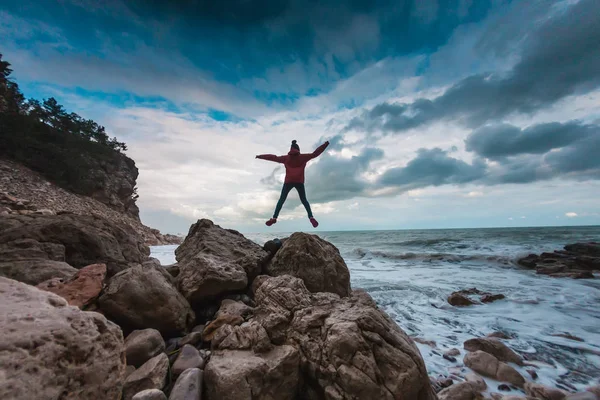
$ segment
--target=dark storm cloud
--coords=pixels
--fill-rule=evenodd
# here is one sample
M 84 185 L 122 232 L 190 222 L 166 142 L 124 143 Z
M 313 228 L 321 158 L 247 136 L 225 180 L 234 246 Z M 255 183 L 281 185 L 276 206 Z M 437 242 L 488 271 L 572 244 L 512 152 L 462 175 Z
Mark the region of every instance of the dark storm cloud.
M 500 124 L 482 127 L 476 130 L 468 136 L 465 143 L 467 151 L 472 151 L 483 157 L 494 159 L 521 154 L 542 154 L 554 149 L 560 148 L 592 135 L 599 128 L 591 125 L 584 125 L 575 121 L 564 123 L 548 123 L 535 125 L 525 129 L 521 129 L 512 125 Z
M 438 186 L 448 184 L 462 184 L 471 182 L 480 179 L 484 176 L 486 169 L 486 165 L 482 160 L 477 160 L 471 164 L 449 156 L 447 151 L 437 148 L 431 149 L 421 149 L 417 151 L 417 156 L 413 159 L 404 167 L 388 169 L 379 180 L 379 184 L 386 186 L 393 186 L 399 188 L 403 191 L 432 186 Z
M 370 132 L 376 130 L 393 133 L 400 132 L 437 120 L 454 120 L 470 127 L 477 127 L 488 121 L 500 120 L 513 112 L 530 113 L 550 105 L 567 96 L 587 92 L 600 86 L 600 2 L 596 0 L 582 0 L 547 20 L 541 26 L 524 39 L 520 60 L 506 76 L 492 75 L 474 75 L 462 80 L 433 100 L 419 99 L 409 104 L 395 104 L 383 103 L 357 117 L 348 124 L 344 131 L 355 129 Z
M 348 159 L 329 156 L 328 154 L 323 154 L 317 168 L 311 168 L 306 171 L 307 177 L 307 190 L 310 194 L 310 198 L 318 202 L 338 201 L 348 199 L 362 195 L 371 186 L 368 182 L 361 178 L 361 175 L 368 170 L 372 162 L 384 158 L 384 153 L 381 149 L 373 148 L 365 148 L 361 153 Z

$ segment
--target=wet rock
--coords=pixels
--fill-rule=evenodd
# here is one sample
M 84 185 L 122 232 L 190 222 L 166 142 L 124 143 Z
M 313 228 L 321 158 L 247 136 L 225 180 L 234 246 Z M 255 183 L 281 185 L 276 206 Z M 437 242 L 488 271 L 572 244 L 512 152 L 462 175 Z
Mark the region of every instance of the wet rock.
M 586 391 L 593 393 L 593 394 L 600 399 L 600 385 L 598 386 L 593 386 L 586 389 Z
M 285 400 L 293 400 L 297 397 L 300 377 L 299 372 L 300 357 L 298 351 L 293 346 L 277 346 L 267 353 L 257 354 L 251 351 L 238 351 L 234 350 L 222 351 L 213 351 L 210 362 L 206 366 L 204 378 L 206 388 L 207 400 L 213 400 L 225 399 L 232 400 L 272 399 Z
M 121 272 L 110 279 L 107 286 L 98 300 L 99 307 L 110 319 L 116 322 L 126 330 L 153 328 L 157 330 L 167 337 L 175 335 L 181 332 L 185 332 L 194 320 L 194 314 L 189 304 L 186 300 L 155 266 L 148 265 L 140 265 Z
M 493 338 L 506 339 L 510 339 L 514 338 L 514 337 L 506 333 L 498 331 L 494 332 L 493 332 L 487 335 L 487 337 Z
M 427 345 L 433 348 L 437 348 L 437 344 L 435 341 L 429 340 L 424 339 L 419 337 L 410 337 L 416 342 L 422 344 Z
M 131 400 L 133 396 L 142 391 L 148 389 L 162 389 L 165 385 L 169 367 L 168 357 L 163 352 L 147 361 L 142 366 L 127 377 L 123 391 L 123 400 Z
M 577 243 L 565 246 L 565 250 L 559 251 L 552 253 L 543 253 L 538 256 L 534 255 L 530 255 L 518 261 L 519 264 L 529 268 L 535 268 L 538 274 L 545 274 L 554 277 L 567 277 L 575 279 L 594 279 L 593 270 L 600 270 L 600 244 L 596 243 Z
M 266 267 L 267 274 L 272 276 L 289 275 L 302 279 L 308 290 L 312 292 L 331 292 L 343 297 L 350 295 L 350 273 L 337 248 L 332 244 L 314 235 L 302 233 L 294 233 L 287 239 L 282 247 L 277 252 L 271 261 Z
M 70 279 L 54 278 L 36 285 L 39 289 L 54 293 L 66 299 L 69 304 L 81 308 L 95 301 L 103 287 L 104 282 L 107 270 L 105 264 L 94 264 L 85 267 L 76 272 Z
M 507 384 L 501 384 L 498 386 L 498 390 L 503 391 L 511 391 L 510 385 L 509 387 Z
M 449 354 L 444 353 L 443 356 L 443 358 L 451 362 L 456 362 L 456 358 L 452 356 L 447 355 Z
M 204 369 L 204 361 L 196 348 L 189 344 L 183 346 L 180 351 L 178 356 L 172 367 L 172 372 L 176 377 L 188 369 L 193 368 Z
M 165 394 L 160 390 L 156 389 L 148 389 L 140 392 L 133 396 L 132 400 L 167 400 L 167 398 Z
M 84 312 L 75 307 L 68 306 L 67 301 L 61 297 L 0 276 L 0 341 L 2 348 L 0 352 L 1 377 L 0 394 L 1 399 L 117 399 L 120 395 L 125 373 L 125 358 L 121 329 L 98 313 Z
M 557 334 L 551 334 L 551 336 L 560 337 L 562 337 L 571 340 L 580 342 L 584 342 L 584 340 L 576 336 L 572 335 L 569 333 L 561 333 Z
M 204 372 L 197 368 L 192 368 L 183 372 L 178 378 L 169 396 L 169 400 L 199 400 L 201 399 L 203 384 L 203 376 Z
M 260 246 L 246 238 L 237 231 L 223 229 L 207 219 L 203 219 L 191 226 L 189 233 L 182 245 L 177 248 L 176 255 L 180 271 L 177 280 L 178 287 L 185 297 L 192 303 L 199 303 L 205 300 L 243 289 L 260 273 L 263 265 L 267 258 L 267 254 Z
M 135 366 L 136 368 L 141 366 L 148 360 L 165 351 L 165 343 L 159 331 L 155 329 L 146 329 L 142 330 L 135 330 L 126 337 L 125 344 L 127 359 L 127 364 Z
M 536 371 L 532 369 L 527 369 L 526 371 L 531 377 L 531 378 L 535 380 L 538 379 L 538 375 Z
M 480 350 L 495 356 L 500 361 L 516 363 L 518 365 L 523 365 L 523 358 L 517 354 L 498 339 L 490 338 L 473 338 L 475 339 L 470 339 L 464 342 L 464 349 L 471 352 Z
M 560 390 L 552 388 L 539 384 L 528 382 L 524 384 L 524 389 L 527 395 L 533 397 L 538 398 L 542 400 L 562 400 L 566 398 L 566 393 Z
M 475 390 L 479 392 L 485 391 L 487 389 L 487 385 L 484 379 L 480 376 L 476 374 L 472 373 L 469 373 L 465 375 L 465 377 L 466 381 L 470 383 Z
M 463 289 L 452 293 L 448 298 L 448 303 L 454 306 L 468 306 L 480 303 L 489 303 L 501 299 L 505 298 L 505 296 L 501 294 L 494 294 L 487 292 L 481 291 L 476 288 L 471 288 L 469 289 Z M 476 300 L 472 300 L 475 295 L 477 298 Z
M 481 297 L 481 302 L 484 303 L 490 303 L 495 301 L 500 300 L 505 298 L 505 295 L 501 294 L 486 294 Z
M 438 393 L 438 400 L 475 400 L 480 398 L 479 393 L 469 382 L 462 382 L 453 385 L 443 390 Z
M 508 382 L 521 388 L 525 382 L 524 378 L 512 367 L 500 361 L 492 355 L 480 350 L 467 354 L 464 359 L 464 364 L 479 374 L 504 382 Z
M 455 357 L 460 355 L 461 354 L 460 350 L 456 348 L 453 348 L 448 350 L 443 354 L 451 357 Z

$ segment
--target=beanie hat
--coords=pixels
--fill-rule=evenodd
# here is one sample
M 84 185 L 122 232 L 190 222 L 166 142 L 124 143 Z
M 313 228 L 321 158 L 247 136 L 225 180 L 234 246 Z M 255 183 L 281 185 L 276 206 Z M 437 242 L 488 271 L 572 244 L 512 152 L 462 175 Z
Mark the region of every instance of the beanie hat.
M 291 149 L 297 149 L 295 150 L 300 151 L 300 149 L 298 145 L 297 146 L 297 142 L 296 140 L 292 140 Z

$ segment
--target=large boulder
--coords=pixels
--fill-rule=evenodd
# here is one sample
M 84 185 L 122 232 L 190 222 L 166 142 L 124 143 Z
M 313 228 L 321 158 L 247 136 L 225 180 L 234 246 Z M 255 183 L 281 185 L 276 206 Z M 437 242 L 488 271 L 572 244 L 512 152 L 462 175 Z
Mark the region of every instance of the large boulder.
M 65 262 L 65 249 L 63 245 L 54 243 L 40 243 L 39 241 L 30 239 L 16 239 L 11 241 L 0 242 L 0 276 L 2 276 L 32 285 L 36 285 L 47 280 L 54 278 L 68 279 L 76 273 L 78 270 Z M 0 228 L 4 225 L 0 221 Z
M 180 290 L 191 303 L 200 303 L 207 299 L 215 298 L 228 293 L 243 290 L 259 274 L 268 255 L 259 245 L 247 239 L 237 231 L 224 229 L 205 218 L 192 225 L 184 242 L 176 250 L 179 272 L 177 279 L 177 283 Z
M 169 400 L 199 400 L 201 399 L 203 384 L 203 371 L 197 368 L 192 368 L 187 370 L 180 375 L 175 383 L 173 388 L 170 393 Z
M 0 373 L 2 383 L 0 387 L 0 399 L 25 399 L 48 400 L 59 399 L 119 399 L 125 375 L 125 356 L 122 331 L 117 326 L 98 313 L 84 312 L 67 304 L 66 300 L 54 294 L 5 278 L 0 278 L 0 344 Z
M 251 351 L 240 351 L 236 350 L 212 352 L 210 361 L 206 367 L 204 376 L 207 396 L 207 400 L 293 400 L 297 398 L 300 379 L 299 370 L 300 357 L 296 348 L 292 346 L 277 346 L 268 353 L 258 354 Z
M 480 374 L 497 380 L 503 382 L 507 382 L 519 387 L 523 387 L 525 380 L 521 374 L 515 369 L 507 364 L 498 360 L 495 356 L 479 350 L 466 354 L 464 361 L 465 366 Z
M 272 276 L 289 275 L 301 278 L 310 292 L 329 292 L 348 297 L 350 293 L 350 273 L 338 249 L 333 245 L 315 235 L 303 233 L 293 233 L 285 242 L 275 255 L 266 268 L 267 274 Z
M 301 279 L 286 275 L 275 277 L 258 277 L 253 286 L 257 307 L 254 319 L 262 325 L 273 342 L 291 344 L 300 351 L 300 373 L 306 398 L 359 399 L 400 399 L 431 400 L 435 399 L 423 360 L 415 344 L 398 326 L 391 318 L 381 311 L 365 291 L 353 291 L 350 296 L 342 298 L 335 294 L 325 292 L 313 294 L 308 290 Z M 230 334 L 239 336 L 239 331 Z
M 2 244 L 22 239 L 30 239 L 43 244 L 58 244 L 64 246 L 64 261 L 75 268 L 81 268 L 90 264 L 103 263 L 107 265 L 109 277 L 122 270 L 145 261 L 150 253 L 139 234 L 132 228 L 124 224 L 118 224 L 97 216 L 66 214 L 52 216 L 36 215 L 10 215 L 0 219 L 0 243 Z
M 499 361 L 512 362 L 523 366 L 523 358 L 517 354 L 498 339 L 494 338 L 476 338 L 465 341 L 464 345 L 464 349 L 472 352 L 480 350 L 495 356 Z
M 82 308 L 92 303 L 97 297 L 102 290 L 107 269 L 105 264 L 94 264 L 82 268 L 69 279 L 54 278 L 37 285 L 38 288 L 44 290 L 54 293 L 66 299 L 69 304 Z
M 134 267 L 121 272 L 110 279 L 105 289 L 98 300 L 99 309 L 111 319 L 119 324 L 127 331 L 137 329 L 154 328 L 166 336 L 171 336 L 185 332 L 195 319 L 194 314 L 188 302 L 165 277 L 165 272 L 150 264 L 145 264 Z

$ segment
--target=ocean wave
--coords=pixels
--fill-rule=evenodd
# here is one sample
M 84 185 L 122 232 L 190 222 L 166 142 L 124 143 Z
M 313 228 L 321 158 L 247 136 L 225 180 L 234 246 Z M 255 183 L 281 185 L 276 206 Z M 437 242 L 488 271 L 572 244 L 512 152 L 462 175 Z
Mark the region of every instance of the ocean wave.
M 390 246 L 420 246 L 427 247 L 434 246 L 439 244 L 454 243 L 461 242 L 461 239 L 449 238 L 438 238 L 434 239 L 416 239 L 398 242 L 393 243 L 389 243 Z
M 506 265 L 514 263 L 515 259 L 512 257 L 500 255 L 480 254 L 461 254 L 439 253 L 420 253 L 410 252 L 400 253 L 380 251 L 371 251 L 360 248 L 356 248 L 351 252 L 360 259 L 371 259 L 378 258 L 392 260 L 412 260 L 424 262 L 440 261 L 453 263 L 459 263 L 465 261 L 481 261 L 492 262 Z

